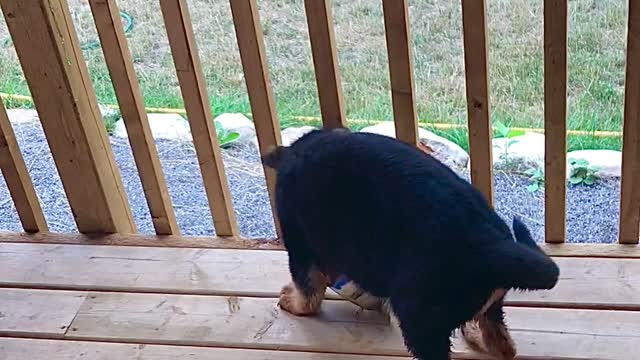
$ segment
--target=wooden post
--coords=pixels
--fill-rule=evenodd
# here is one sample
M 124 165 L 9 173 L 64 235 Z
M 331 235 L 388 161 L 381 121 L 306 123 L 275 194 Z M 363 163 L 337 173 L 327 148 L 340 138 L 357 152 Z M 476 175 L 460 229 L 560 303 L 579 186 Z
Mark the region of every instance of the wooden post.
M 259 14 L 255 0 L 230 0 L 231 7 L 246 84 L 255 125 L 261 154 L 266 154 L 281 144 L 281 136 L 267 65 L 262 32 L 260 28 Z M 276 229 L 280 236 L 280 229 L 274 200 L 275 194 L 275 173 L 270 168 L 264 167 L 266 180 L 269 191 Z
M 396 138 L 414 146 L 418 146 L 418 131 L 416 109 L 414 98 L 414 90 L 411 54 L 411 41 L 409 28 L 408 9 L 407 0 L 383 0 L 383 5 L 385 29 L 391 86 Z
M 17 142 L 9 119 L 3 103 L 0 98 L 0 167 L 20 220 L 24 230 L 30 233 L 43 232 L 47 232 L 48 228 L 39 201 Z
M 471 181 L 484 195 L 489 202 L 493 204 L 492 152 L 490 116 L 489 115 L 489 90 L 487 64 L 487 55 L 486 14 L 485 0 L 462 0 L 463 31 L 468 121 L 469 135 L 469 148 L 471 168 Z
M 163 174 L 154 140 L 152 136 L 139 87 L 124 32 L 121 25 L 120 13 L 115 0 L 89 0 L 100 41 L 122 115 L 127 131 L 129 141 L 143 188 L 155 230 L 158 235 L 179 235 L 179 230 Z
M 544 87 L 545 151 L 545 242 L 552 243 L 561 243 L 565 241 L 566 213 L 566 111 L 567 89 L 567 0 L 544 0 Z
M 623 244 L 639 244 L 640 210 L 640 0 L 629 0 L 629 9 L 627 41 L 627 52 L 625 86 L 623 128 L 622 171 L 619 228 L 619 242 Z
M 135 233 L 135 227 L 107 136 L 103 121 L 81 52 L 66 0 L 38 0 L 28 1 L 0 0 L 3 12 L 37 109 L 51 150 L 79 230 L 84 233 Z
M 161 0 L 160 3 L 184 102 L 204 185 L 212 215 L 217 236 L 238 236 L 237 225 L 216 132 L 214 124 L 205 82 L 198 54 L 186 1 L 182 0 Z
M 305 0 L 305 7 L 315 70 L 315 74 L 323 122 L 324 127 L 329 128 L 344 127 L 348 126 L 345 117 L 337 58 L 337 54 L 331 11 L 331 0 Z

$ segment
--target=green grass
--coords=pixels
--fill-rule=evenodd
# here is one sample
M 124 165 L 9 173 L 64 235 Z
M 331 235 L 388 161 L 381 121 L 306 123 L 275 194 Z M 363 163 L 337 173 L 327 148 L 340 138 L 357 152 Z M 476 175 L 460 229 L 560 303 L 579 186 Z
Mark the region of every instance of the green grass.
M 621 130 L 627 1 L 578 0 L 569 2 L 569 38 L 568 128 L 579 130 Z M 488 12 L 491 119 L 513 127 L 543 127 L 542 0 L 487 0 Z M 421 121 L 466 124 L 466 111 L 460 1 L 432 0 L 411 0 L 409 10 L 412 30 L 415 89 L 418 114 Z M 347 117 L 357 119 L 391 120 L 392 115 L 382 10 L 380 0 L 335 0 L 333 10 L 340 67 Z M 303 4 L 302 0 L 258 1 L 271 76 L 279 116 L 283 127 L 299 124 L 294 116 L 319 116 L 319 108 Z M 189 7 L 214 115 L 225 112 L 250 112 L 228 1 L 188 0 Z M 146 106 L 180 108 L 183 104 L 158 3 L 144 0 L 119 0 L 119 7 L 133 17 L 134 25 L 129 41 Z M 29 95 L 13 48 L 0 46 L 0 92 Z M 116 104 L 115 96 L 100 48 L 83 51 L 99 102 Z M 81 43 L 86 43 L 97 39 L 89 8 L 84 0 L 69 0 Z M 571 136 L 567 139 L 569 150 L 585 148 L 620 149 L 620 139 Z M 465 130 L 436 131 L 466 148 L 467 136 Z M 0 21 L 0 45 L 8 35 L 4 22 Z M 18 102 L 7 102 L 7 107 L 24 106 Z

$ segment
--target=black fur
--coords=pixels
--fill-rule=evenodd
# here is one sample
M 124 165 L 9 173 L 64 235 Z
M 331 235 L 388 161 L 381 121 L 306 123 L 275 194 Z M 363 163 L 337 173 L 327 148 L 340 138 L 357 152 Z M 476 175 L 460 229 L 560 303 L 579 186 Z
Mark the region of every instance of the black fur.
M 507 225 L 492 209 L 478 190 L 434 158 L 408 145 L 382 135 L 317 130 L 306 134 L 287 148 L 281 147 L 263 158 L 264 163 L 277 171 L 277 212 L 282 226 L 283 240 L 290 256 L 290 268 L 295 284 L 308 294 L 318 289 L 307 289 L 307 274 L 317 268 L 325 274 L 343 274 L 374 295 L 388 299 L 401 327 L 407 348 L 419 359 L 440 360 L 449 359 L 450 337 L 452 332 L 477 314 L 494 290 L 515 288 L 527 290 L 550 289 L 556 285 L 560 269 L 538 247 L 524 224 L 517 219 L 513 221 L 515 239 Z M 502 301 L 491 311 L 502 316 Z

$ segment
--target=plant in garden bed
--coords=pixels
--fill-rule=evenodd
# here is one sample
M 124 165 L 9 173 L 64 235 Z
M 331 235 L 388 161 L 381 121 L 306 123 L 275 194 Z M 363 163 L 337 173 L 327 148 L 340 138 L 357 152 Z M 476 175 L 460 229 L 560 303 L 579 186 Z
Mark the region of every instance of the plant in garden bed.
M 510 158 L 509 152 L 509 148 L 519 141 L 513 137 L 524 135 L 524 131 L 520 130 L 515 130 L 511 129 L 502 123 L 497 121 L 495 127 L 498 134 L 497 134 L 496 138 L 505 138 L 504 146 L 503 151 L 500 155 L 500 157 L 504 162 L 504 167 L 508 169 L 514 168 L 517 164 L 514 163 L 513 159 Z
M 533 168 L 524 172 L 529 176 L 529 183 L 527 187 L 528 191 L 533 193 L 539 190 L 544 188 L 544 171 L 540 168 Z
M 598 177 L 597 173 L 599 168 L 590 165 L 588 161 L 584 159 L 569 159 L 569 163 L 570 167 L 569 171 L 569 183 L 573 185 L 577 185 L 581 184 L 588 185 L 593 185 L 597 181 Z
M 229 145 L 238 140 L 240 136 L 238 132 L 233 131 L 229 131 L 225 129 L 221 126 L 219 122 L 214 121 L 214 123 L 219 144 L 221 147 L 225 147 Z

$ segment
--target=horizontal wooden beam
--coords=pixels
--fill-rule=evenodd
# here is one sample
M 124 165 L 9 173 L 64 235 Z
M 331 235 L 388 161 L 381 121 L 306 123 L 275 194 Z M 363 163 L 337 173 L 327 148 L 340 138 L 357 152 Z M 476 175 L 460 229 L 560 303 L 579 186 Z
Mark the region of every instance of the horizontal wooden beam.
M 230 249 L 244 249 L 285 250 L 280 241 L 272 239 L 245 239 L 233 237 L 208 237 L 174 236 L 107 234 L 48 233 L 40 234 L 16 233 L 0 233 L 0 242 L 15 243 L 63 244 L 125 246 L 148 247 L 191 248 Z M 555 257 L 582 257 L 605 258 L 640 258 L 640 245 L 612 244 L 593 244 L 563 243 L 561 244 L 540 244 L 541 248 L 548 254 Z

